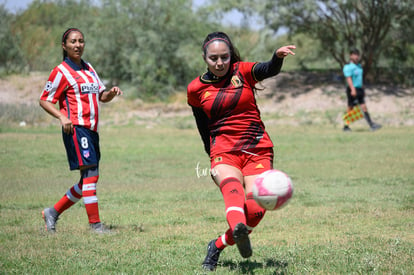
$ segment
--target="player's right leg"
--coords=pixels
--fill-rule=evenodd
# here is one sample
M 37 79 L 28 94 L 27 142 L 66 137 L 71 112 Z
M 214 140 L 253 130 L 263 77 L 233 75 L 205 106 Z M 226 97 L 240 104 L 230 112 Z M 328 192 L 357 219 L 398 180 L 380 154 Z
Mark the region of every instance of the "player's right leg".
M 223 163 L 214 166 L 212 170 L 213 172 L 213 177 L 215 181 L 219 186 L 223 196 L 226 212 L 226 218 L 232 233 L 232 238 L 238 249 L 242 257 L 246 258 L 252 256 L 252 251 L 248 235 L 248 231 L 246 223 L 246 219 L 244 207 L 245 201 L 245 195 L 243 183 L 243 177 L 240 169 L 234 165 L 229 165 L 232 161 L 231 158 L 237 158 L 236 155 L 231 156 L 228 155 L 223 157 Z
M 56 224 L 59 217 L 63 212 L 79 201 L 82 196 L 82 178 L 78 183 L 71 187 L 66 193 L 54 206 L 49 208 L 45 208 L 42 212 L 43 219 L 45 220 L 45 225 L 46 231 L 51 232 L 56 232 Z

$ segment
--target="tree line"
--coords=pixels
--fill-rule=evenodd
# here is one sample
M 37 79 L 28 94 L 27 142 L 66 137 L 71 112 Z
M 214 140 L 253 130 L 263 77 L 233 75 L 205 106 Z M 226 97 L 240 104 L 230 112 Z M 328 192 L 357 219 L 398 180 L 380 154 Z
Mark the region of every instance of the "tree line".
M 12 73 L 26 73 L 32 71 L 49 71 L 62 60 L 61 35 L 68 27 L 76 27 L 84 31 L 86 44 L 84 59 L 90 61 L 104 79 L 114 84 L 123 84 L 136 97 L 159 99 L 165 98 L 175 91 L 184 89 L 189 81 L 204 71 L 205 66 L 201 57 L 201 45 L 207 33 L 219 30 L 228 32 L 246 61 L 268 61 L 276 47 L 289 43 L 298 44 L 298 54 L 285 68 L 293 70 L 307 70 L 327 68 L 338 70 L 347 60 L 347 51 L 352 47 L 359 47 L 363 52 L 363 64 L 366 71 L 375 76 L 376 69 L 385 67 L 401 73 L 399 81 L 407 83 L 406 71 L 400 68 L 411 68 L 414 60 L 413 22 L 413 6 L 407 1 L 382 1 L 364 0 L 338 1 L 290 1 L 253 0 L 205 1 L 204 6 L 195 9 L 192 0 L 119 0 L 34 0 L 27 9 L 13 14 L 0 4 L 0 76 Z M 221 18 L 229 16 L 227 12 L 237 9 L 244 15 L 245 23 L 240 26 L 223 25 Z M 262 29 L 251 28 L 252 17 L 262 19 Z M 281 26 L 288 30 L 284 36 L 275 36 L 276 32 Z

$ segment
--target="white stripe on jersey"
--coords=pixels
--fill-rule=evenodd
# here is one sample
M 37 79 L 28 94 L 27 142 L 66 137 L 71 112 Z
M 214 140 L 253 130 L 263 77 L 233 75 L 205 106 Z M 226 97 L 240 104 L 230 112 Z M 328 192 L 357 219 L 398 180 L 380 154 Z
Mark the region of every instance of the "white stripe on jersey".
M 52 88 L 47 98 L 47 102 L 48 101 L 52 102 L 55 94 L 58 88 L 61 81 L 63 75 L 59 72 L 58 72 L 52 84 Z
M 100 93 L 106 90 L 106 88 L 105 86 L 97 74 L 95 70 L 89 62 L 88 65 L 90 68 L 91 69 L 85 72 L 92 77 L 98 83 L 99 87 L 100 87 L 99 92 Z M 98 113 L 97 114 L 99 119 L 100 110 L 99 97 L 98 95 L 97 102 L 97 109 Z M 98 124 L 96 131 L 98 132 L 99 130 L 99 126 Z
M 88 65 L 93 73 L 94 80 L 95 78 L 100 87 L 99 93 L 100 91 L 100 93 L 106 90 L 106 87 L 105 86 L 97 74 L 95 70 L 89 62 Z M 87 72 L 92 75 L 90 71 Z
M 74 90 L 78 108 L 78 117 L 79 125 L 84 125 L 84 121 L 82 116 L 83 114 L 82 102 L 80 96 L 80 92 L 79 87 L 76 80 L 72 77 L 71 73 L 67 70 L 63 64 L 60 64 L 58 67 L 63 73 Z M 70 108 L 70 106 L 67 107 Z
M 94 95 L 91 93 L 88 94 L 90 113 L 90 117 L 89 117 L 91 125 L 90 129 L 94 129 L 95 127 L 96 122 L 95 117 L 95 111 L 93 99 L 94 99 Z M 85 73 L 82 71 L 77 71 L 78 74 L 82 77 L 86 84 L 87 83 L 91 83 L 91 81 L 89 81 L 89 79 L 87 75 L 91 75 L 90 73 L 88 74 L 88 71 L 85 71 Z M 92 79 L 94 79 L 93 77 Z M 99 102 L 98 100 L 97 102 Z

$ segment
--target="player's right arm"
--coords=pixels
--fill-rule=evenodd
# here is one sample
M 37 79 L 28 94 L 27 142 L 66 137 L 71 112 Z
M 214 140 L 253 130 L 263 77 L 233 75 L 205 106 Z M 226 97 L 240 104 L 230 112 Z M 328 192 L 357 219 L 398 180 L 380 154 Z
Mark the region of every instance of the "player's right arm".
M 52 116 L 58 119 L 63 127 L 63 131 L 67 134 L 73 134 L 73 124 L 71 120 L 67 117 L 62 112 L 55 108 L 55 105 L 60 97 L 63 96 L 69 84 L 63 74 L 59 71 L 58 67 L 55 67 L 49 76 L 48 80 L 40 97 L 39 104 L 44 110 Z
M 59 120 L 62 126 L 63 130 L 66 134 L 73 134 L 73 124 L 71 120 L 69 119 L 63 114 L 60 111 L 56 109 L 54 104 L 51 102 L 44 100 L 40 99 L 39 101 L 39 105 L 48 113 Z
M 200 83 L 197 78 L 190 83 L 187 88 L 187 103 L 191 106 L 192 110 L 200 136 L 203 142 L 206 153 L 210 156 L 210 138 L 209 123 L 209 119 L 207 115 L 204 111 L 201 105 L 200 98 L 199 87 Z
M 356 90 L 353 84 L 352 77 L 352 71 L 351 64 L 346 64 L 343 68 L 343 73 L 347 84 L 351 91 L 351 96 L 356 97 L 357 93 L 356 94 Z
M 348 86 L 351 90 L 351 96 L 356 97 L 357 95 L 357 93 L 352 81 L 352 77 L 346 77 L 346 81 L 348 85 Z

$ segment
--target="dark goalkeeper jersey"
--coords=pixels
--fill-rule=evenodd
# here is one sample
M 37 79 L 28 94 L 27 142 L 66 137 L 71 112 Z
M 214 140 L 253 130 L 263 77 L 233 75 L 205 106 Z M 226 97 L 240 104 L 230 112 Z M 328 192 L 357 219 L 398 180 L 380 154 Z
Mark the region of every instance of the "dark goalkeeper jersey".
M 251 62 L 236 62 L 232 67 L 227 75 L 220 79 L 215 79 L 207 73 L 195 79 L 188 85 L 187 90 L 188 103 L 194 109 L 202 111 L 205 115 L 207 121 L 206 125 L 201 127 L 208 129 L 201 129 L 198 122 L 199 131 L 205 143 L 207 142 L 206 135 L 209 135 L 210 144 L 208 150 L 211 156 L 225 152 L 246 150 L 247 151 L 251 148 L 260 148 L 273 147 L 273 143 L 266 132 L 257 106 L 253 89 L 255 85 L 258 81 L 253 73 L 254 67 L 258 64 Z M 203 137 L 203 132 L 207 133 Z

